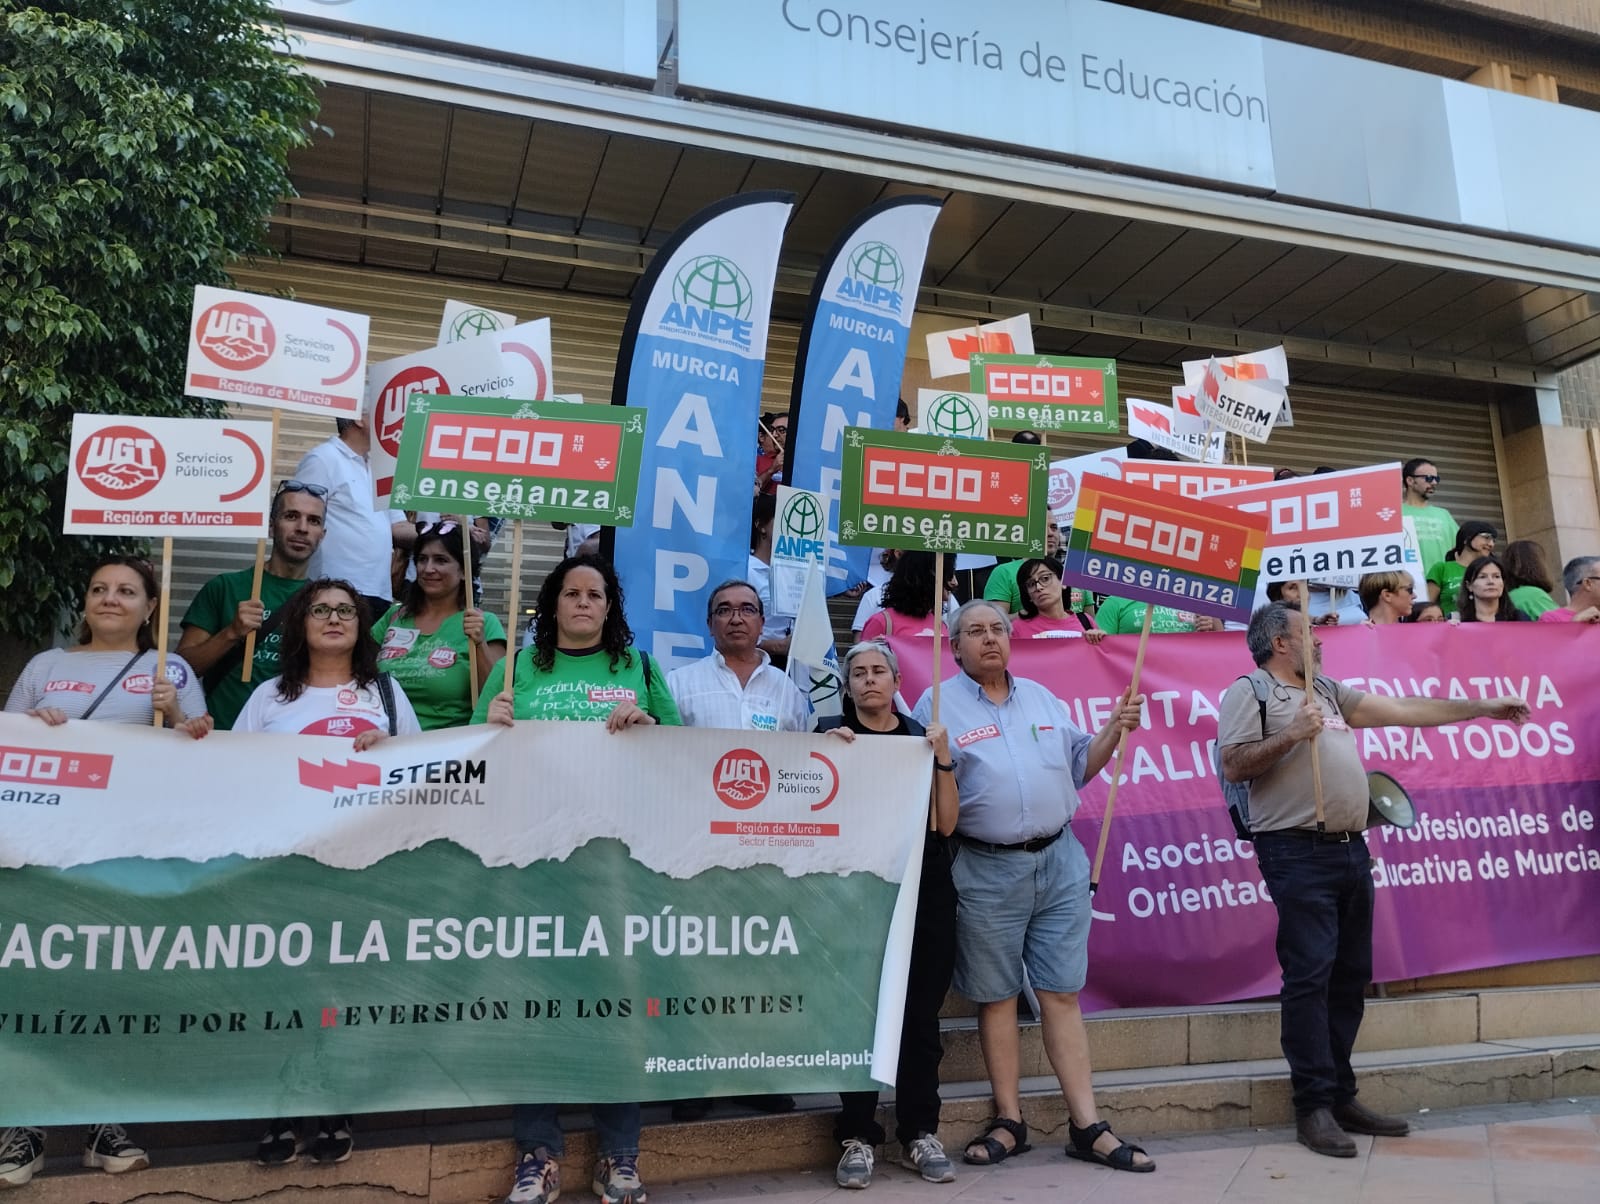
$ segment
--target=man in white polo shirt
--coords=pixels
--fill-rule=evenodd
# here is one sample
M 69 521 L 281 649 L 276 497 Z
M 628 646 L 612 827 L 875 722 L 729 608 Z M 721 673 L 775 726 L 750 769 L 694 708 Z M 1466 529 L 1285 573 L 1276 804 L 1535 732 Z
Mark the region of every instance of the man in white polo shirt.
M 685 726 L 768 731 L 811 731 L 815 722 L 808 700 L 788 675 L 773 666 L 770 656 L 759 647 L 764 618 L 764 605 L 756 589 L 745 581 L 729 580 L 715 588 L 709 598 L 707 622 L 715 650 L 707 657 L 669 673 L 668 684 Z
M 373 484 L 368 459 L 371 437 L 368 427 L 362 421 L 337 419 L 338 434 L 306 454 L 295 471 L 296 480 L 326 488 L 326 534 L 307 567 L 311 579 L 331 576 L 349 581 L 367 600 L 374 614 L 382 614 L 393 600 L 391 569 L 393 549 L 409 550 L 415 539 L 415 529 L 401 510 L 374 510 Z

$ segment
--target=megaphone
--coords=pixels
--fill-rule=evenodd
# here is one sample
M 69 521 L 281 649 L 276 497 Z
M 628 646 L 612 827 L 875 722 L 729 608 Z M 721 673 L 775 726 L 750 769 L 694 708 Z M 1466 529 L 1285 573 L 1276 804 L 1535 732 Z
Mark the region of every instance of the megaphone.
M 1369 792 L 1368 827 L 1387 823 L 1401 829 L 1410 829 L 1416 824 L 1416 812 L 1408 795 L 1395 779 L 1380 771 L 1370 771 L 1367 776 Z

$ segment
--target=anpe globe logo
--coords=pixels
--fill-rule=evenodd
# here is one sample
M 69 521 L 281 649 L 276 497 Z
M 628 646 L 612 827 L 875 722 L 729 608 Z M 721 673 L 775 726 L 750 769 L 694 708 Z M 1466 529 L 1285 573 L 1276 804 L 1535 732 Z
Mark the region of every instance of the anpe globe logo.
M 978 437 L 984 425 L 982 416 L 969 398 L 959 393 L 949 393 L 936 398 L 929 408 L 928 423 L 932 433 L 954 437 Z
M 899 254 L 889 245 L 880 241 L 868 241 L 851 249 L 846 258 L 846 273 L 838 288 L 838 297 L 860 303 L 899 315 L 903 305 L 904 269 Z
M 676 333 L 703 336 L 716 343 L 730 344 L 740 349 L 750 349 L 754 324 L 750 320 L 755 301 L 754 288 L 747 274 L 732 260 L 716 254 L 703 254 L 690 259 L 679 268 L 673 279 L 672 296 L 660 320 L 662 326 Z
M 820 537 L 824 528 L 824 515 L 814 496 L 809 493 L 798 493 L 790 499 L 783 512 L 782 521 L 787 534 L 800 539 L 816 539 Z
M 484 334 L 493 333 L 501 329 L 501 323 L 494 313 L 483 309 L 470 309 L 458 315 L 452 323 L 449 330 L 449 342 L 456 342 L 477 337 Z

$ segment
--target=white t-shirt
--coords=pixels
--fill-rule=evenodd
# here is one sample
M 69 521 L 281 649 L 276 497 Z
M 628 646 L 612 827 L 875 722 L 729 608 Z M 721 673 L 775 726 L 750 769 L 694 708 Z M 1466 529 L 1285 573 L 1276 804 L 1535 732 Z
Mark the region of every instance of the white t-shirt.
M 328 488 L 324 539 L 309 563 L 309 578 L 330 577 L 347 579 L 359 593 L 392 601 L 390 571 L 393 546 L 393 523 L 405 520 L 403 510 L 375 510 L 372 477 L 367 460 L 336 436 L 308 452 L 295 471 L 296 479 Z
M 49 649 L 31 659 L 17 680 L 4 708 L 14 714 L 47 707 L 61 709 L 69 719 L 81 718 L 109 682 L 116 682 L 90 716 L 91 721 L 149 724 L 153 718 L 151 695 L 157 652 L 146 651 L 130 664 L 131 652 L 96 652 Z M 177 689 L 179 705 L 186 718 L 196 718 L 206 713 L 204 693 L 198 678 L 183 659 L 169 652 L 165 674 Z
M 320 687 L 306 686 L 294 701 L 283 701 L 278 692 L 279 677 L 275 677 L 263 683 L 254 691 L 232 729 L 241 732 L 274 732 L 353 737 L 364 731 L 374 729 L 387 733 L 388 720 L 378 688 L 372 684 L 358 689 L 353 680 L 341 686 Z M 394 682 L 396 735 L 418 734 L 421 729 L 413 708 L 400 685 Z

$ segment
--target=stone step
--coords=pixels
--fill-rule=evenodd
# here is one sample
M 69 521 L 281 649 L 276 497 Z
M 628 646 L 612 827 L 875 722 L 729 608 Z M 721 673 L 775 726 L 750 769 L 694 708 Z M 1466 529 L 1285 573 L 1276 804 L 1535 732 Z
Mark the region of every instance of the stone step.
M 304 1162 L 269 1170 L 241 1160 L 239 1147 L 163 1148 L 149 1170 L 117 1177 L 75 1168 L 76 1159 L 54 1159 L 27 1197 L 36 1204 L 179 1204 L 245 1200 L 297 1204 L 374 1204 L 405 1201 L 433 1204 L 473 1204 L 500 1199 L 508 1186 L 514 1154 L 504 1119 L 483 1117 L 361 1135 L 361 1146 L 347 1164 L 324 1168 Z M 1600 1094 L 1600 1037 L 1599 1033 L 1514 1037 L 1444 1046 L 1369 1051 L 1355 1055 L 1363 1100 L 1376 1109 L 1394 1113 Z M 1280 1125 L 1292 1119 L 1286 1067 L 1278 1060 L 1245 1061 L 1096 1072 L 1095 1091 L 1103 1115 L 1130 1137 Z M 670 1184 L 739 1173 L 828 1167 L 837 1155 L 830 1136 L 833 1096 L 803 1096 L 796 1114 L 719 1117 L 691 1124 L 651 1123 L 666 1110 L 658 1105 L 647 1109 L 642 1165 L 659 1201 L 672 1199 Z M 1037 1147 L 1065 1142 L 1066 1113 L 1053 1078 L 1024 1079 L 1024 1111 Z M 947 1083 L 942 1126 L 952 1146 L 974 1134 L 990 1110 L 987 1082 Z M 581 1128 L 570 1136 L 563 1172 L 570 1196 L 583 1199 L 593 1148 L 591 1134 Z
M 513 1157 L 506 1107 L 365 1115 L 358 1119 L 358 1150 L 350 1162 L 338 1167 L 258 1168 L 250 1161 L 262 1122 L 236 1121 L 134 1126 L 134 1136 L 153 1151 L 155 1167 L 119 1178 L 77 1168 L 83 1128 L 64 1125 L 50 1131 L 50 1170 L 38 1178 L 30 1200 L 69 1202 L 302 1200 L 333 1204 L 409 1199 L 441 1204 L 501 1198 Z M 1394 1111 L 1600 1094 L 1600 1035 L 1589 1034 L 1600 1014 L 1600 985 L 1451 992 L 1371 1000 L 1356 1057 L 1366 1102 Z M 1277 1056 L 1277 1009 L 1271 1002 L 1189 1009 L 1145 1009 L 1103 1013 L 1088 1020 L 1098 1102 L 1108 1118 L 1137 1136 L 1283 1123 L 1290 1118 L 1286 1067 Z M 644 1144 L 649 1181 L 666 1183 L 726 1174 L 825 1166 L 831 1160 L 832 1095 L 801 1097 L 796 1113 L 780 1116 L 750 1114 L 724 1102 L 707 1122 L 673 1124 L 665 1104 L 646 1105 Z M 946 1020 L 944 1133 L 954 1142 L 964 1141 L 990 1112 L 989 1090 L 971 1018 Z M 1029 1124 L 1051 1142 L 1065 1139 L 1065 1111 L 1045 1062 L 1036 1024 L 1023 1028 L 1022 1061 Z M 573 1113 L 566 1166 L 569 1193 L 584 1199 L 592 1141 L 586 1115 Z

